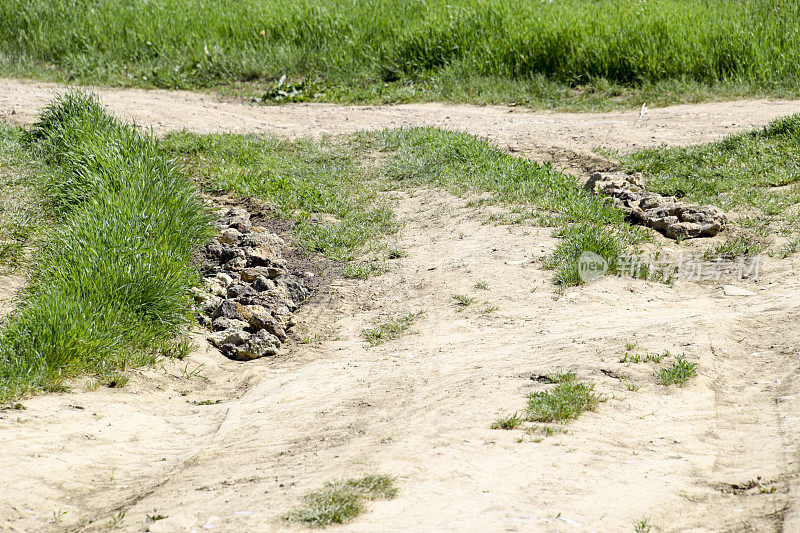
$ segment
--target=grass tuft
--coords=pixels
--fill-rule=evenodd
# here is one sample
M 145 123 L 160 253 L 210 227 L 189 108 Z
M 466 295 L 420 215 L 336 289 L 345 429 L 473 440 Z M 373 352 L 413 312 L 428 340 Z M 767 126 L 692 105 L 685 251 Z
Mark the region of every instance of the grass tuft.
M 384 323 L 380 324 L 375 328 L 363 330 L 362 335 L 367 342 L 373 347 L 388 341 L 396 339 L 406 333 L 416 319 L 422 315 L 422 312 L 409 312 L 395 318 L 391 318 Z
M 691 363 L 686 360 L 683 355 L 678 355 L 672 365 L 661 369 L 656 372 L 656 376 L 660 384 L 667 386 L 673 384 L 683 385 L 689 378 L 696 375 L 697 363 Z
M 65 379 L 90 371 L 105 375 L 114 371 L 153 362 L 158 355 L 158 347 L 174 337 L 191 316 L 193 306 L 187 290 L 199 282 L 199 274 L 191 260 L 194 250 L 212 235 L 211 217 L 198 197 L 195 188 L 160 151 L 157 141 L 106 114 L 96 97 L 75 91 L 56 98 L 40 115 L 39 120 L 25 136 L 24 143 L 30 153 L 44 162 L 44 170 L 33 182 L 55 219 L 55 226 L 39 250 L 25 296 L 0 331 L 0 399 L 6 400 L 32 391 L 57 389 Z
M 594 386 L 579 381 L 574 373 L 568 372 L 551 377 L 556 386 L 548 390 L 533 393 L 528 396 L 528 406 L 527 415 L 529 420 L 535 422 L 565 422 L 575 419 L 584 411 L 591 411 L 595 410 L 600 400 L 599 396 L 593 392 Z
M 517 413 L 503 417 L 499 417 L 490 425 L 491 429 L 497 429 L 510 430 L 514 429 L 520 425 L 524 422 L 525 418 Z
M 377 499 L 393 499 L 397 493 L 393 477 L 382 475 L 368 475 L 363 477 L 334 482 L 329 482 L 320 490 L 307 494 L 304 499 L 304 506 L 283 515 L 286 520 L 294 522 L 300 522 L 312 527 L 322 527 L 332 524 L 344 524 L 365 510 L 365 501 Z

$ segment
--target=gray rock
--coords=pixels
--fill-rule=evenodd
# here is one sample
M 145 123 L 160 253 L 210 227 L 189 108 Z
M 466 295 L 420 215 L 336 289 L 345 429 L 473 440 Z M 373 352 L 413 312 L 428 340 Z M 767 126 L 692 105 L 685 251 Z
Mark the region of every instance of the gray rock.
M 235 329 L 242 330 L 248 327 L 248 322 L 242 320 L 234 319 L 223 317 L 218 317 L 211 322 L 215 330 L 222 330 Z
M 257 291 L 249 285 L 244 283 L 238 283 L 240 284 L 235 284 L 229 287 L 227 291 L 227 297 L 231 299 L 235 299 L 248 296 L 256 295 Z
M 255 290 L 259 292 L 275 290 L 275 283 L 271 280 L 263 276 L 258 276 L 252 281 L 252 285 Z
M 243 281 L 248 282 L 253 282 L 260 276 L 269 279 L 274 279 L 285 274 L 283 269 L 272 266 L 252 266 L 242 270 L 241 276 Z
M 238 346 L 244 344 L 251 338 L 251 334 L 245 331 L 238 329 L 229 329 L 227 330 L 219 331 L 208 334 L 207 337 L 210 343 L 219 348 L 225 345 L 231 345 Z
M 255 334 L 251 335 L 247 342 L 237 347 L 235 354 L 235 359 L 242 360 L 250 360 L 258 358 L 277 354 L 281 343 L 279 339 L 265 330 L 261 330 Z
M 234 228 L 230 227 L 221 232 L 219 238 L 219 242 L 225 244 L 229 245 L 238 246 L 242 238 L 242 233 L 238 230 Z

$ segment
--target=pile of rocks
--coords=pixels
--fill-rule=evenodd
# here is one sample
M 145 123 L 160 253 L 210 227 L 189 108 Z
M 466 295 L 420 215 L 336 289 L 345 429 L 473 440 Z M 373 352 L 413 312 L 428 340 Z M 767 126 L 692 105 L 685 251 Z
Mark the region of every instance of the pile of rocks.
M 227 357 L 238 360 L 248 360 L 276 354 L 287 336 L 287 332 L 295 323 L 294 311 L 309 294 L 302 278 L 288 273 L 281 251 L 286 245 L 280 237 L 259 227 L 253 227 L 249 213 L 243 208 L 230 208 L 217 222 L 221 230 L 220 235 L 201 250 L 206 275 L 204 289 L 194 289 L 201 322 L 212 330 L 207 339 Z
M 645 190 L 640 176 L 617 173 L 597 173 L 592 175 L 584 186 L 597 193 L 610 197 L 614 205 L 624 211 L 631 222 L 652 228 L 673 239 L 681 239 L 695 237 L 710 237 L 716 235 L 725 227 L 727 220 L 723 211 L 713 205 L 700 206 L 681 202 L 676 197 L 665 196 Z

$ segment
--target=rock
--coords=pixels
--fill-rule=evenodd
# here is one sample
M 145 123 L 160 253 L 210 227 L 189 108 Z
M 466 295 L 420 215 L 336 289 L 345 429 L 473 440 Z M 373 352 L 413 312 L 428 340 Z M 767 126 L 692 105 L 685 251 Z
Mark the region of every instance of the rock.
M 197 306 L 200 311 L 207 314 L 211 314 L 219 307 L 223 300 L 222 298 L 216 295 L 212 294 L 205 294 L 203 298 L 199 301 Z
M 723 290 L 725 295 L 730 296 L 752 296 L 756 294 L 755 292 L 736 286 L 732 285 L 723 285 Z
M 276 287 L 274 282 L 267 278 L 263 276 L 258 276 L 252 281 L 252 285 L 255 290 L 259 292 L 268 291 L 273 291 Z
M 286 277 L 287 278 L 282 278 L 278 281 L 277 285 L 284 288 L 286 293 L 295 305 L 296 304 L 302 302 L 308 297 L 308 290 L 294 278 Z
M 262 276 L 268 279 L 274 279 L 287 273 L 283 269 L 272 266 L 253 266 L 242 270 L 241 276 L 243 281 L 248 282 L 252 282 L 259 277 Z
M 238 230 L 234 228 L 230 227 L 224 230 L 223 230 L 218 239 L 220 243 L 226 244 L 234 246 L 238 246 L 242 238 L 242 233 Z
M 249 249 L 246 252 L 247 266 L 256 267 L 262 266 L 267 267 L 274 266 L 278 263 L 279 257 L 269 248 L 260 246 L 260 247 Z
M 286 333 L 284 328 L 280 322 L 273 317 L 271 313 L 261 306 L 247 306 L 247 310 L 249 311 L 248 322 L 251 327 L 256 330 L 265 330 L 278 338 L 282 343 L 286 338 Z
M 238 360 L 250 360 L 270 355 L 276 355 L 279 349 L 280 343 L 279 339 L 265 330 L 260 330 L 255 334 L 251 335 L 247 342 L 240 346 L 236 349 L 234 358 Z
M 239 310 L 240 306 L 235 300 L 229 299 L 225 299 L 215 311 L 212 316 L 212 318 L 224 317 L 225 318 L 241 320 L 243 318 Z
M 251 338 L 251 334 L 245 331 L 238 329 L 229 329 L 221 331 L 213 332 L 206 336 L 210 343 L 217 347 L 221 347 L 224 345 L 228 345 L 239 346 L 246 342 Z
M 222 317 L 218 317 L 212 321 L 213 327 L 217 330 L 237 329 L 242 330 L 248 327 L 249 323 L 243 320 Z
M 254 288 L 247 284 L 239 283 L 240 284 L 235 284 L 229 287 L 227 291 L 227 297 L 231 299 L 235 299 L 243 297 L 250 296 L 257 294 L 257 292 Z
M 701 206 L 685 203 L 671 196 L 664 196 L 644 190 L 641 176 L 631 176 L 618 173 L 594 173 L 584 185 L 590 190 L 610 197 L 614 206 L 624 211 L 629 221 L 655 229 L 663 233 L 668 237 L 678 239 L 713 236 L 719 233 L 728 223 L 723 211 L 714 206 Z
M 221 298 L 226 296 L 227 292 L 226 288 L 216 279 L 212 279 L 206 287 L 207 292 L 211 294 Z
M 224 273 L 218 273 L 215 277 L 223 287 L 228 287 L 234 282 L 234 278 L 228 274 L 223 272 Z
M 697 237 L 702 232 L 702 227 L 700 224 L 692 222 L 677 222 L 668 226 L 665 232 L 666 236 L 675 239 L 682 239 L 692 237 Z M 671 219 L 676 217 L 667 217 Z

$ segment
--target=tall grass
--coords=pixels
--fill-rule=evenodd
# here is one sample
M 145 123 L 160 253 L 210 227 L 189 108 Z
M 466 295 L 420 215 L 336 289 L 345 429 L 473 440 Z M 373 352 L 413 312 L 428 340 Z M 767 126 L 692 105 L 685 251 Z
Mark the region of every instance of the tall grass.
M 186 291 L 198 282 L 198 272 L 191 262 L 192 251 L 211 235 L 210 217 L 191 184 L 159 151 L 156 140 L 107 115 L 95 97 L 71 92 L 50 103 L 26 137 L 28 148 L 45 162 L 47 169 L 37 185 L 59 222 L 38 252 L 24 299 L 4 325 L 0 337 L 0 401 L 33 390 L 56 386 L 64 379 L 86 371 L 103 373 L 151 361 L 169 342 L 191 314 L 191 302 Z
M 326 98 L 371 99 L 386 91 L 385 83 L 414 84 L 423 92 L 395 91 L 394 96 L 411 98 L 458 97 L 480 99 L 485 92 L 495 93 L 498 98 L 537 92 L 543 99 L 563 97 L 563 88 L 587 85 L 611 96 L 621 88 L 653 86 L 668 88 L 726 85 L 751 94 L 785 90 L 796 95 L 800 72 L 800 4 L 781 0 L 561 0 L 546 2 L 522 0 L 267 0 L 244 2 L 233 0 L 141 0 L 114 3 L 101 0 L 1 0 L 0 9 L 0 68 L 3 72 L 128 85 L 189 88 L 255 80 L 275 80 L 284 74 L 335 88 Z

